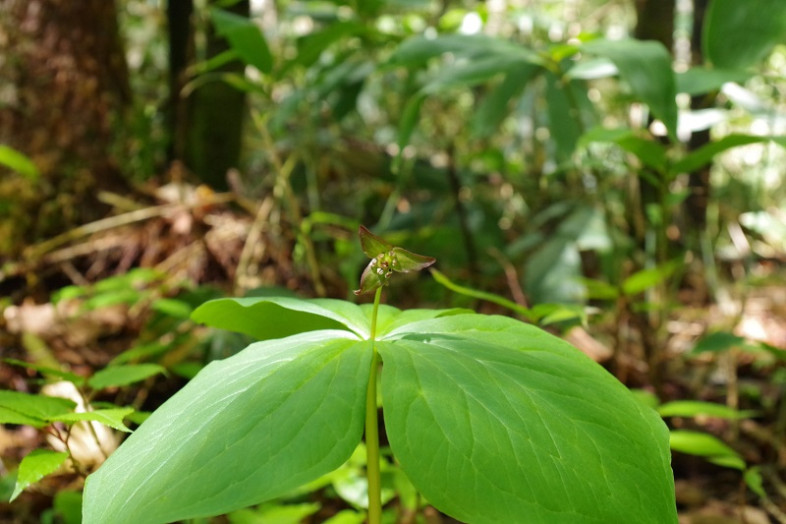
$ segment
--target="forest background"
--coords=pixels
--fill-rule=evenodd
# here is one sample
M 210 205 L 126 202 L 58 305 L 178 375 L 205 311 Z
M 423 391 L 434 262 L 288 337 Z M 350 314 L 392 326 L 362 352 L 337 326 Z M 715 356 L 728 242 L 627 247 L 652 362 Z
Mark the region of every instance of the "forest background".
M 82 477 L 116 446 L 122 425 L 138 423 L 208 362 L 240 350 L 248 339 L 198 327 L 187 319 L 192 309 L 210 297 L 270 294 L 350 298 L 365 261 L 355 234 L 361 223 L 397 244 L 437 258 L 436 270 L 386 290 L 386 302 L 401 307 L 461 307 L 515 316 L 559 334 L 602 364 L 664 416 L 671 429 L 678 504 L 685 522 L 786 522 L 786 325 L 784 169 L 786 165 L 786 5 L 780 0 L 496 0 L 483 3 L 422 0 L 302 1 L 2 0 L 0 12 L 0 383 L 5 391 L 41 393 L 66 372 L 85 378 L 107 370 L 121 378 L 94 381 L 89 401 L 134 407 L 104 430 L 109 449 L 86 443 L 77 467 L 58 471 L 19 496 L 17 467 L 33 449 L 60 449 L 52 428 L 5 418 L 0 435 L 1 500 L 0 518 L 10 522 L 77 521 Z M 363 502 L 357 493 L 359 463 L 311 492 L 226 517 L 231 522 L 321 522 L 331 517 L 362 518 Z M 389 518 L 405 522 L 447 519 L 391 484 Z

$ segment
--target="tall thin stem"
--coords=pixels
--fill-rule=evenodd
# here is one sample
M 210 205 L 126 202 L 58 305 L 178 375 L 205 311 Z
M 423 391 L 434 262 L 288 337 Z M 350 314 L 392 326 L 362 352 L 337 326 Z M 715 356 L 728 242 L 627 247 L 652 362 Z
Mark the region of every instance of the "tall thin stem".
M 376 323 L 382 288 L 376 289 L 371 323 L 370 338 L 372 349 L 372 359 L 368 385 L 366 399 L 365 432 L 365 439 L 367 455 L 368 509 L 368 524 L 380 524 L 382 515 L 380 473 L 380 462 L 377 403 L 377 376 L 379 359 L 375 344 L 376 340 Z

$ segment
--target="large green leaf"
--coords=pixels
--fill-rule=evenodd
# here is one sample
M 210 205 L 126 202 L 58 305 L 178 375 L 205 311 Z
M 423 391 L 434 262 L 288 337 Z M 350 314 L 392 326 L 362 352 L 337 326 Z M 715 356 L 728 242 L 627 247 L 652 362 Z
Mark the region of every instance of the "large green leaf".
M 663 121 L 672 139 L 676 141 L 678 112 L 676 102 L 676 86 L 675 77 L 671 65 L 672 59 L 668 50 L 660 42 L 628 39 L 615 41 L 601 39 L 584 43 L 582 48 L 585 52 L 605 57 L 611 60 L 617 68 L 620 76 L 626 81 L 637 98 L 648 105 L 653 114 Z
M 745 69 L 762 61 L 771 52 L 775 45 L 786 41 L 786 3 L 782 0 L 713 0 L 709 5 L 704 21 L 702 49 L 706 60 L 718 68 L 737 69 Z
M 466 314 L 459 310 L 401 310 L 380 305 L 378 317 L 378 347 L 383 360 L 382 391 L 386 425 L 393 451 L 413 483 L 439 508 L 467 522 L 520 522 L 523 514 L 529 522 L 676 522 L 665 425 L 652 410 L 641 405 L 623 385 L 576 349 L 538 329 L 507 318 Z M 263 298 L 222 302 L 238 317 L 230 322 L 247 329 L 256 312 L 274 316 L 253 330 L 266 337 L 283 322 L 310 330 L 318 319 L 334 323 L 342 329 L 311 331 L 281 339 L 257 342 L 232 358 L 212 363 L 158 410 L 86 481 L 84 523 L 153 523 L 225 513 L 281 495 L 332 470 L 348 458 L 361 437 L 372 350 L 367 339 L 372 305 L 359 306 L 340 301 Z M 220 301 L 203 306 L 201 318 L 212 325 L 227 324 L 227 316 L 210 319 Z
M 392 450 L 412 482 L 431 503 L 454 518 L 475 524 L 500 522 L 555 523 L 677 523 L 667 429 L 654 411 L 640 404 L 626 388 L 594 362 L 564 342 L 533 327 L 502 317 L 455 316 L 412 324 L 390 333 L 378 347 L 383 360 L 382 389 L 385 423 Z
M 85 490 L 84 523 L 158 523 L 223 513 L 271 499 L 336 468 L 348 458 L 360 440 L 363 428 L 365 391 L 370 369 L 371 353 L 368 342 L 361 341 L 346 331 L 315 331 L 279 340 L 255 343 L 233 357 L 208 365 L 200 374 L 149 417 L 87 482 Z

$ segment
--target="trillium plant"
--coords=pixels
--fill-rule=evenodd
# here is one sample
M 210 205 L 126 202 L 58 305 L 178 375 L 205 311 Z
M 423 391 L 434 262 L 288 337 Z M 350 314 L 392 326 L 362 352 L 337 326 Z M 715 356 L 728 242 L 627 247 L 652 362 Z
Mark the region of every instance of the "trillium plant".
M 281 297 L 219 299 L 205 303 L 192 314 L 196 322 L 249 334 L 258 340 L 233 357 L 211 363 L 147 419 L 98 470 L 87 478 L 82 518 L 86 524 L 161 523 L 226 513 L 284 495 L 340 467 L 364 439 L 367 451 L 368 523 L 381 523 L 378 400 L 380 396 L 384 427 L 394 460 L 425 499 L 441 511 L 466 523 L 677 523 L 667 428 L 654 411 L 640 403 L 620 382 L 580 351 L 538 328 L 507 317 L 479 315 L 463 309 L 403 311 L 380 303 L 381 292 L 397 272 L 415 271 L 433 264 L 435 260 L 393 246 L 361 227 L 362 249 L 371 260 L 362 275 L 359 293 L 375 293 L 373 304 L 358 305 L 334 299 L 305 300 Z

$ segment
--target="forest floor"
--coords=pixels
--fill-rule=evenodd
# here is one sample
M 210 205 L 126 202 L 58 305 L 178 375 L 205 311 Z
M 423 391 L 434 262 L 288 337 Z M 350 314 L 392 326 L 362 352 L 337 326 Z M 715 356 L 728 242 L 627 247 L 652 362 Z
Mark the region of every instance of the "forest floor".
M 316 294 L 308 272 L 293 262 L 298 232 L 274 220 L 271 205 L 254 206 L 230 195 L 219 195 L 197 187 L 161 187 L 145 205 L 131 202 L 123 213 L 30 247 L 21 258 L 0 268 L 0 289 L 6 298 L 0 306 L 0 357 L 62 367 L 87 377 L 127 350 L 156 342 L 164 348 L 156 356 L 165 367 L 182 371 L 127 389 L 109 391 L 111 399 L 152 410 L 186 382 L 189 361 L 216 357 L 199 344 L 205 331 L 163 306 L 189 293 L 189 300 L 219 294 L 237 294 L 267 285 L 291 290 L 308 297 Z M 786 347 L 786 282 L 783 268 L 772 262 L 762 262 L 755 268 L 765 284 L 737 296 L 729 292 L 707 306 L 675 307 L 669 316 L 663 390 L 671 400 L 705 400 L 752 412 L 738 421 L 709 416 L 668 418 L 671 428 L 707 431 L 733 448 L 744 459 L 747 471 L 755 471 L 763 487 L 759 495 L 745 481 L 745 471 L 713 464 L 702 456 L 675 452 L 673 462 L 681 524 L 786 523 L 786 353 L 777 349 Z M 26 492 L 12 504 L 0 503 L 0 521 L 11 523 L 38 522 L 58 491 L 79 489 L 83 479 L 72 473 L 54 476 Z M 29 452 L 49 442 L 46 433 L 27 426 L 0 426 L 0 476 L 8 480 L 10 469 Z M 696 341 L 717 318 L 732 318 L 728 330 L 742 339 L 767 343 L 771 351 L 709 351 L 692 359 L 687 356 Z M 590 323 L 587 329 L 566 337 L 605 365 L 611 357 L 612 326 Z M 0 389 L 34 392 L 42 385 L 39 373 L 2 360 L 0 364 Z M 325 271 L 322 284 L 328 296 L 346 297 L 346 284 L 331 271 Z M 645 364 L 636 350 L 627 358 L 628 375 L 634 378 Z M 432 511 L 427 522 L 452 522 Z M 10 489 L 6 482 L 0 485 L 0 496 Z M 151 273 L 138 272 L 139 268 L 154 269 Z M 108 279 L 113 285 L 94 284 Z

